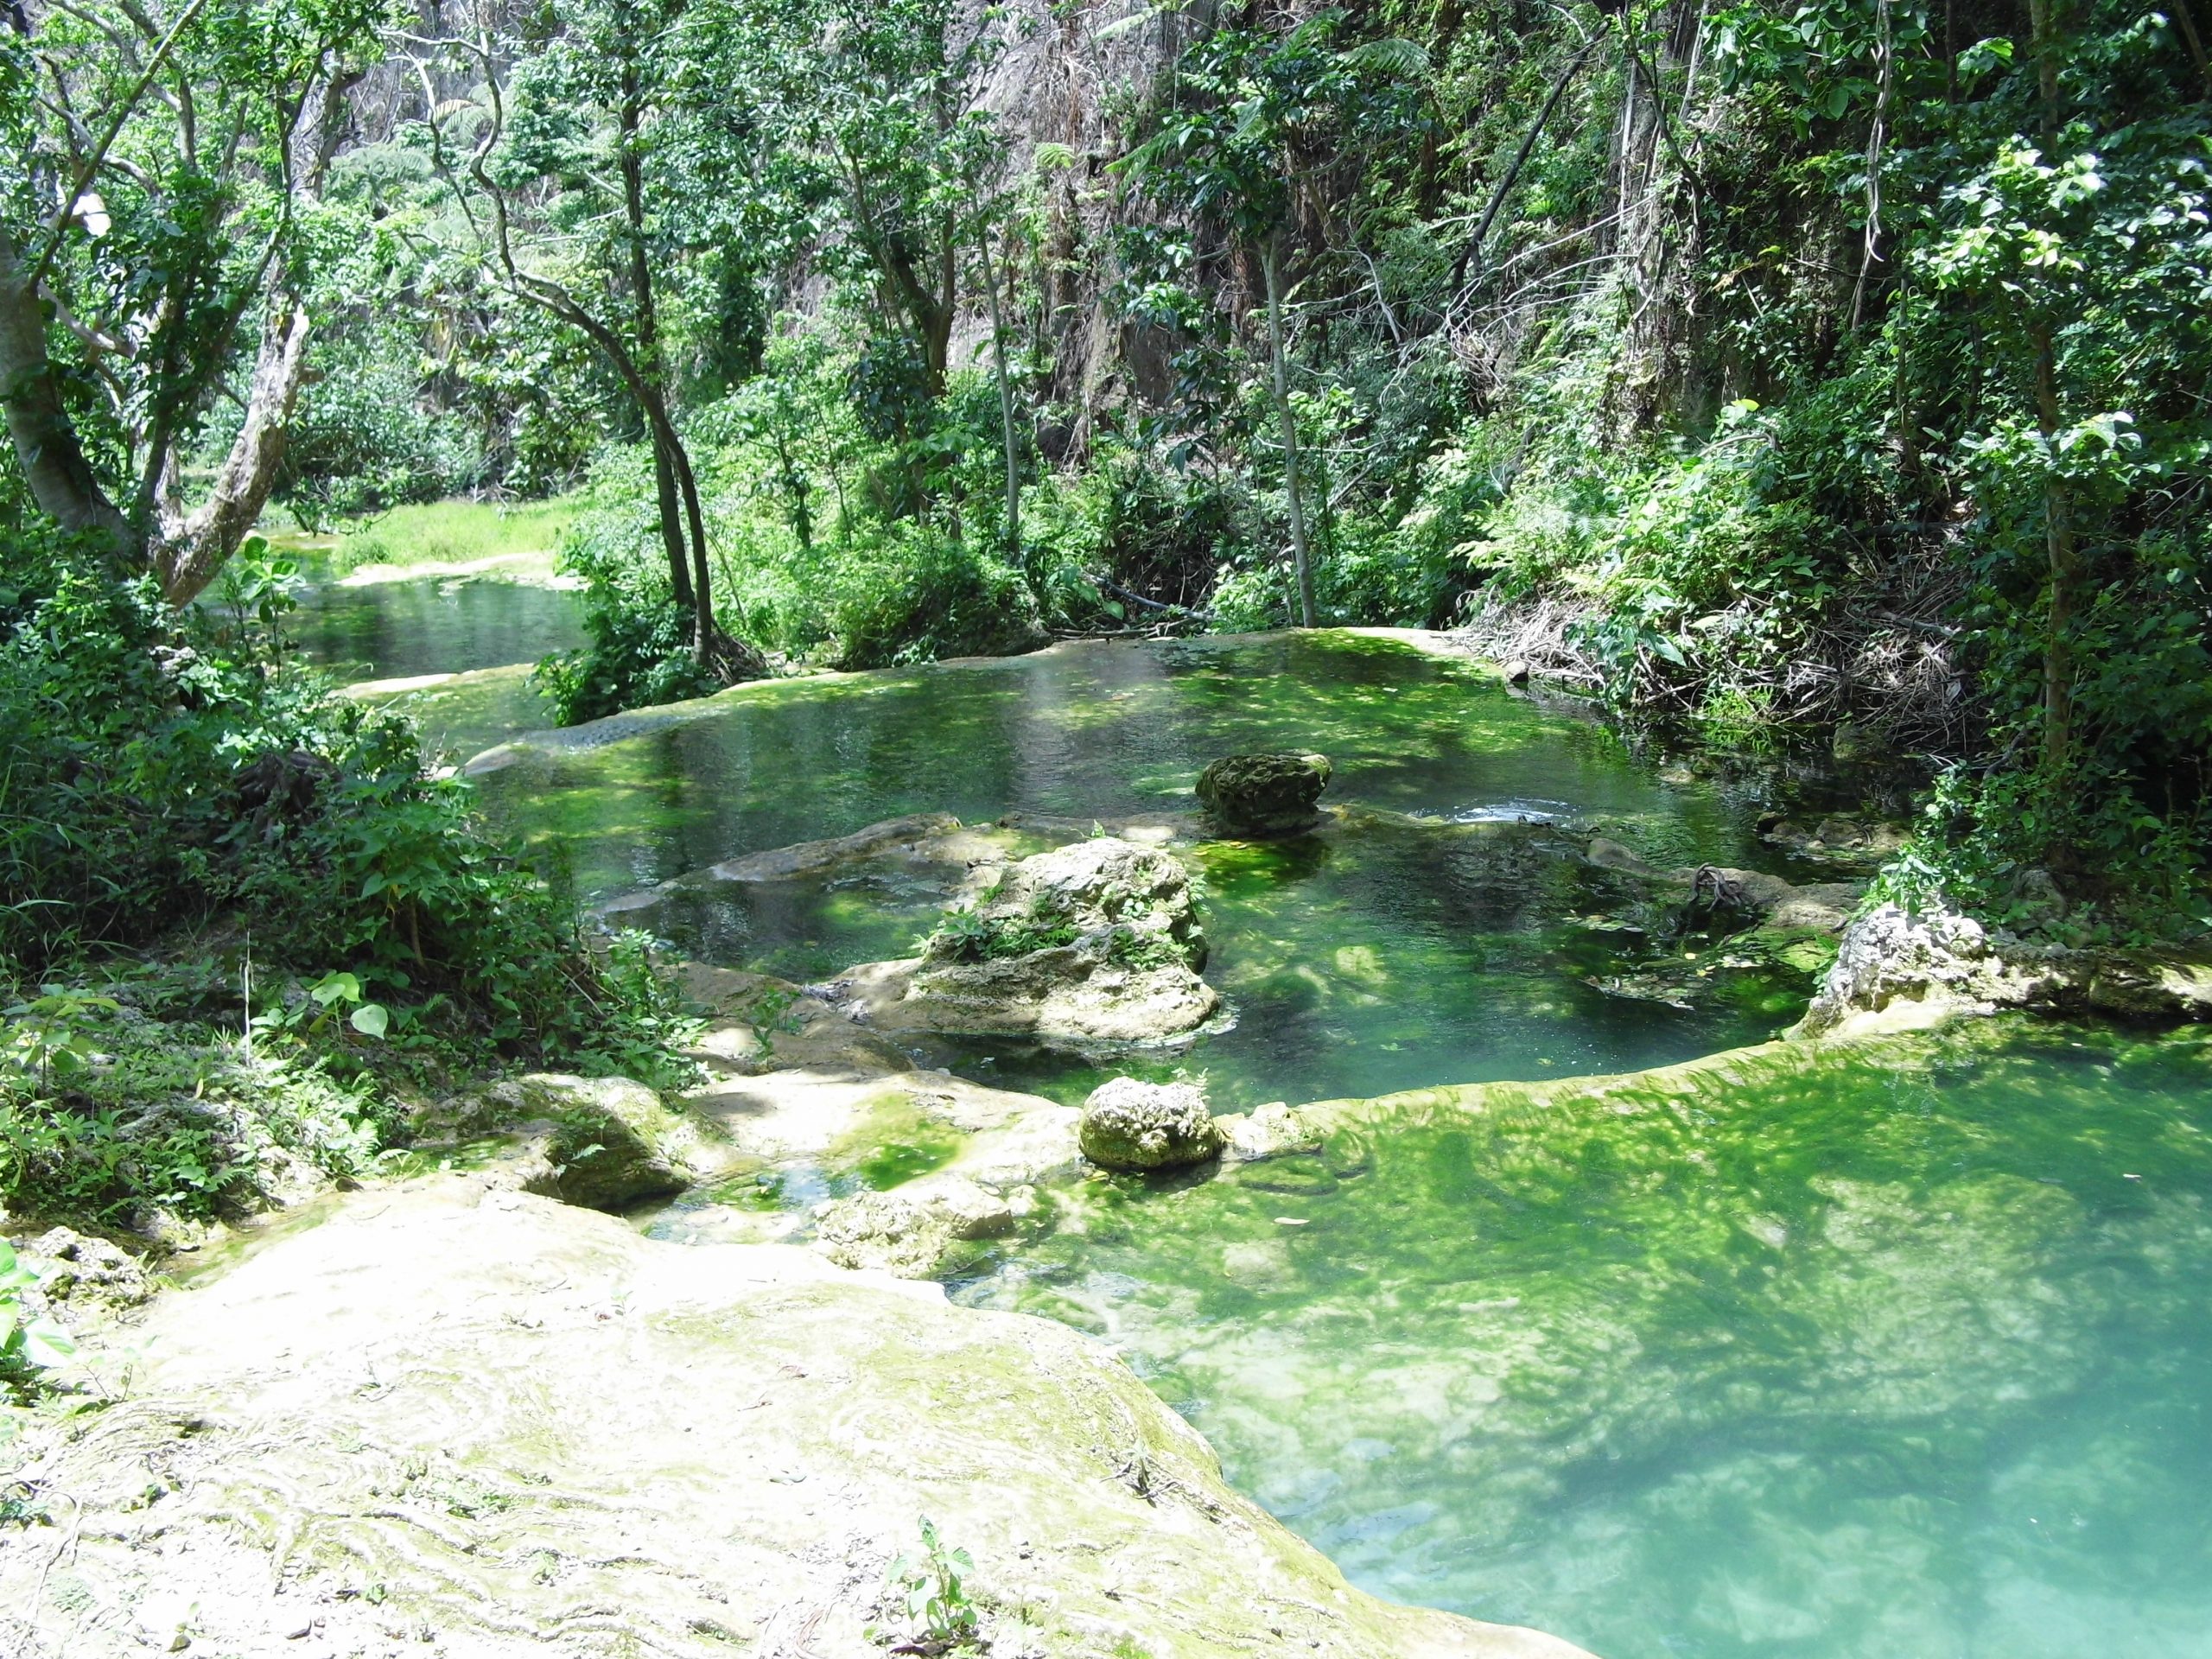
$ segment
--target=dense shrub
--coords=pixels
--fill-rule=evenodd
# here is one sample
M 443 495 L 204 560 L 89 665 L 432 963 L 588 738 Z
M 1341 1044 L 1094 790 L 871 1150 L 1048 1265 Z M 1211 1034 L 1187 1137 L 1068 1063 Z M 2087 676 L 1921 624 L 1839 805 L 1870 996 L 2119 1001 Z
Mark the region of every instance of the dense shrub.
M 963 656 L 1010 654 L 1043 644 L 1030 597 L 1018 575 L 1000 558 L 928 527 L 898 525 L 887 528 L 865 551 L 842 560 L 826 613 L 838 667 L 861 669 Z
M 424 406 L 413 363 L 403 357 L 407 343 L 380 334 L 364 337 L 340 336 L 315 352 L 315 372 L 289 426 L 276 496 L 310 529 L 338 518 L 454 494 L 477 484 L 485 463 L 480 445 L 464 424 Z
M 612 983 L 583 947 L 572 904 L 478 826 L 466 785 L 427 777 L 411 728 L 330 694 L 326 681 L 264 647 L 255 616 L 171 613 L 144 579 L 116 581 L 95 558 L 48 533 L 7 531 L 0 632 L 0 951 L 10 978 L 36 981 L 104 949 L 137 947 L 232 921 L 252 931 L 270 968 L 316 975 L 344 968 L 397 1012 L 399 1023 L 487 1039 L 518 1055 L 574 1055 L 619 1048 L 639 1034 L 635 989 Z M 278 602 L 264 587 L 257 602 L 264 613 Z

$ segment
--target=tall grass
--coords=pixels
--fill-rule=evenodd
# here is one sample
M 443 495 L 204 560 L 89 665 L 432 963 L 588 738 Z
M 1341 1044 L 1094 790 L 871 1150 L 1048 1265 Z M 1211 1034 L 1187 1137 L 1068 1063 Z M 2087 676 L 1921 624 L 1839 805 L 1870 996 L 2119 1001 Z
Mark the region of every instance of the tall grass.
M 550 569 L 554 551 L 576 515 L 576 505 L 568 499 L 503 505 L 455 499 L 430 503 L 401 505 L 340 533 L 327 568 L 338 576 L 375 563 L 404 567 L 540 555 Z

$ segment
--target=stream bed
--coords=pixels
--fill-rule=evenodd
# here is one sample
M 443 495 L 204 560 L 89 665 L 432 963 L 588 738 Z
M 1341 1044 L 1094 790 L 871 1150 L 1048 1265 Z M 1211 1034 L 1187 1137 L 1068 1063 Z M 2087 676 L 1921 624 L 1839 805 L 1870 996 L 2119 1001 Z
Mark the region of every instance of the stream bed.
M 1076 1099 L 1106 1071 L 1204 1075 L 1216 1108 L 1425 1091 L 1332 1110 L 1319 1150 L 1192 1178 L 1081 1179 L 1044 1195 L 1052 1223 L 996 1247 L 948 1287 L 957 1301 L 1058 1318 L 1111 1342 L 1219 1450 L 1230 1477 L 1378 1594 L 1551 1630 L 1612 1659 L 2196 1659 L 2212 1655 L 2212 1056 L 2203 1036 L 2158 1038 L 2015 1019 L 1875 1046 L 1758 1051 L 1592 1095 L 1541 1087 L 1434 1088 L 1661 1067 L 1765 1039 L 1801 1011 L 1816 963 L 1744 960 L 1652 931 L 1631 888 L 1575 853 L 1599 833 L 1662 867 L 1713 861 L 1812 880 L 1827 874 L 1756 835 L 1766 785 L 1655 767 L 1573 709 L 1512 695 L 1481 671 L 1389 639 L 1327 634 L 1064 646 L 1031 658 L 774 683 L 515 745 L 480 764 L 484 806 L 602 902 L 735 858 L 918 811 L 1192 828 L 1192 782 L 1208 759 L 1247 748 L 1320 748 L 1337 766 L 1323 833 L 1277 846 L 1195 842 L 1214 982 L 1236 1021 L 1173 1052 L 1116 1055 L 970 1041 L 924 1056 L 980 1080 Z M 707 887 L 656 917 L 684 950 L 803 980 L 910 950 L 944 896 L 863 871 L 756 889 Z M 325 657 L 373 660 L 378 677 L 436 671 L 390 637 L 334 621 Z M 521 728 L 512 707 L 454 729 L 491 742 Z M 1686 994 L 1656 1000 L 1618 988 L 1658 967 Z M 494 635 L 473 657 L 519 661 Z
M 985 822 L 1004 814 L 1077 826 L 1150 819 L 1194 840 L 1212 982 L 1235 1008 L 1234 1027 L 1184 1050 L 1089 1056 L 1009 1041 L 944 1041 L 925 1057 L 976 1079 L 1077 1101 L 1105 1074 L 1205 1073 L 1217 1109 L 1459 1081 L 1642 1068 L 1764 1039 L 1801 1013 L 1813 976 L 1805 962 L 1697 960 L 1629 916 L 1638 887 L 1581 860 L 1579 839 L 1599 830 L 1662 866 L 1713 861 L 1807 874 L 1753 834 L 1758 796 L 1686 774 L 1661 778 L 1586 714 L 1510 693 L 1479 668 L 1386 638 L 1324 634 L 1069 645 L 1029 657 L 741 687 L 677 716 L 626 716 L 522 745 L 478 779 L 493 818 L 561 859 L 587 899 L 608 899 L 742 855 L 838 835 L 901 814 L 935 811 Z M 858 962 L 907 955 L 938 916 L 945 896 L 855 872 L 766 888 L 709 887 L 656 922 L 687 953 L 809 982 Z M 1333 817 L 1320 834 L 1279 844 L 1198 841 L 1192 785 L 1208 760 L 1243 749 L 1317 748 L 1332 757 Z M 1599 988 L 1662 957 L 1695 990 L 1672 1003 Z

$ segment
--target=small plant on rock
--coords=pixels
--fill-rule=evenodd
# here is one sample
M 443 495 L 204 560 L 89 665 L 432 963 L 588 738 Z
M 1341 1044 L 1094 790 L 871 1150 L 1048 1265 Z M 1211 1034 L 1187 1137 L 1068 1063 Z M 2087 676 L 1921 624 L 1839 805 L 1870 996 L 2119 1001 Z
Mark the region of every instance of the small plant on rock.
M 947 1548 L 934 1522 L 925 1516 L 920 1520 L 921 1552 L 902 1554 L 889 1567 L 888 1579 L 903 1599 L 906 1615 L 912 1632 L 908 1639 L 891 1645 L 892 1653 L 938 1655 L 970 1649 L 979 1642 L 978 1612 L 964 1589 L 963 1575 L 974 1572 L 974 1560 L 964 1548 Z
M 0 1238 L 0 1387 L 16 1382 L 31 1373 L 65 1364 L 75 1353 L 74 1344 L 65 1331 L 49 1319 L 29 1315 L 22 1302 L 22 1293 L 38 1284 L 37 1275 L 20 1263 L 12 1245 Z

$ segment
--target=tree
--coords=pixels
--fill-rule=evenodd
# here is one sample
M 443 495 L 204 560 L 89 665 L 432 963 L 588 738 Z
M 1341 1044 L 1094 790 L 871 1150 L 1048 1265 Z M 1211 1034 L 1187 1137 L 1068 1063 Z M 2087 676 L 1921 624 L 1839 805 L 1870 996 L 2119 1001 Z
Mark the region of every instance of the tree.
M 662 301 L 667 273 L 677 265 L 669 199 L 679 195 L 664 143 L 692 64 L 671 41 L 673 11 L 650 0 L 613 0 L 569 10 L 559 35 L 517 57 L 512 88 L 492 40 L 410 36 L 433 163 L 462 203 L 506 288 L 586 337 L 614 371 L 651 446 L 659 525 L 673 602 L 685 613 L 694 660 L 724 683 L 766 672 L 759 652 L 721 629 L 715 611 L 709 544 L 695 467 L 675 417 Z M 438 97 L 436 62 L 456 53 L 473 67 L 471 95 L 457 100 Z M 448 141 L 448 127 L 474 127 L 465 160 Z
M 1160 114 L 1156 129 L 1122 163 L 1142 188 L 1169 208 L 1218 224 L 1261 268 L 1269 370 L 1268 390 L 1280 434 L 1287 519 L 1302 626 L 1313 627 L 1318 621 L 1297 413 L 1292 399 L 1286 306 L 1292 289 L 1285 267 L 1295 258 L 1298 199 L 1308 159 L 1344 120 L 1366 73 L 1402 74 L 1426 61 L 1418 46 L 1399 39 L 1376 40 L 1342 52 L 1332 43 L 1341 14 L 1323 11 L 1280 37 L 1258 30 L 1219 29 L 1187 48 L 1177 67 L 1174 105 Z
M 0 40 L 0 82 L 8 162 L 0 164 L 0 391 L 16 458 L 33 501 L 59 524 L 103 541 L 120 569 L 153 571 L 172 603 L 187 603 L 210 582 L 256 519 L 275 484 L 311 332 L 299 231 L 321 195 L 332 158 L 346 136 L 350 96 L 372 50 L 381 8 L 369 0 L 190 0 L 169 9 L 96 3 L 14 13 L 15 30 Z M 238 435 L 196 506 L 184 499 L 183 465 L 247 340 L 255 342 Z

